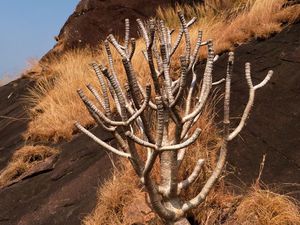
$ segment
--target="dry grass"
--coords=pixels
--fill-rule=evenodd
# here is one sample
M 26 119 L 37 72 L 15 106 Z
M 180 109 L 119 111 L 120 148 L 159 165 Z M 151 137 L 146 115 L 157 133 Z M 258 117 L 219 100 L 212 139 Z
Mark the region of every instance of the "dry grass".
M 54 155 L 58 154 L 58 150 L 56 149 L 45 146 L 39 145 L 35 145 L 37 146 L 25 146 L 15 152 L 12 157 L 6 168 L 5 168 L 1 171 L 0 172 L 0 187 L 4 186 L 11 181 L 12 181 L 20 176 L 31 168 L 38 163 L 45 160 L 47 158 Z
M 96 82 L 96 77 L 93 72 L 89 69 L 89 65 L 94 59 L 94 55 L 87 49 L 84 50 L 79 50 L 71 51 L 65 54 L 60 58 L 52 59 L 49 65 L 44 65 L 45 69 L 42 75 L 38 79 L 37 84 L 33 90 L 31 90 L 31 95 L 28 100 L 36 106 L 31 109 L 32 122 L 30 123 L 25 137 L 28 138 L 29 136 L 33 139 L 47 140 L 52 139 L 56 141 L 61 137 L 69 139 L 71 138 L 73 131 L 73 124 L 76 119 L 85 125 L 93 124 L 92 119 L 76 94 L 76 90 L 89 82 L 93 83 Z
M 31 90 L 27 100 L 34 106 L 30 111 L 32 120 L 29 124 L 28 129 L 23 136 L 27 139 L 31 139 L 35 141 L 57 141 L 61 138 L 67 139 L 71 139 L 74 129 L 74 122 L 78 121 L 85 126 L 89 126 L 95 123 L 87 111 L 84 105 L 81 101 L 76 92 L 78 88 L 84 89 L 85 93 L 89 93 L 85 85 L 90 83 L 95 87 L 99 87 L 99 83 L 95 74 L 89 65 L 92 61 L 99 62 L 107 62 L 106 56 L 97 52 L 96 53 L 87 48 L 69 51 L 59 58 L 54 58 L 46 62 L 41 65 L 44 69 L 42 74 L 37 77 L 37 85 Z M 120 57 L 117 57 L 117 53 L 113 48 L 112 51 L 116 64 L 115 69 L 120 80 L 125 79 L 124 74 L 125 73 Z M 139 64 L 135 61 L 134 67 L 145 75 L 146 71 L 145 63 Z M 140 40 L 138 43 L 137 50 L 142 58 Z M 93 96 L 88 94 L 89 98 Z
M 69 51 L 60 58 L 55 58 L 42 65 L 43 71 L 36 88 L 32 90 L 28 99 L 35 105 L 31 111 L 31 116 L 32 120 L 25 135 L 27 139 L 47 141 L 52 140 L 56 141 L 60 138 L 70 139 L 75 129 L 73 125 L 74 121 L 77 120 L 86 127 L 94 123 L 88 114 L 76 93 L 76 89 L 80 88 L 84 88 L 85 84 L 90 83 L 98 85 L 95 77 L 88 64 L 93 61 L 97 61 L 106 62 L 105 54 L 100 51 L 97 53 L 93 53 L 88 49 Z M 254 37 L 260 37 L 264 38 L 283 29 L 282 23 L 290 23 L 300 18 L 300 5 L 293 6 L 283 9 L 282 6 L 288 0 L 230 0 L 224 1 L 212 0 L 207 2 L 205 6 L 197 5 L 195 7 L 187 6 L 181 6 L 188 17 L 196 16 L 201 17 L 195 26 L 191 29 L 191 39 L 195 41 L 198 28 L 204 31 L 204 39 L 212 38 L 214 40 L 216 52 L 219 53 L 231 49 L 237 44 L 241 44 Z M 144 48 L 144 43 L 138 40 L 136 54 L 133 58 L 134 67 L 138 74 L 139 78 L 142 83 L 146 83 L 148 77 L 148 68 L 140 50 Z M 178 26 L 178 21 L 175 9 L 168 8 L 163 10 L 158 9 L 157 15 L 166 21 L 173 27 Z M 119 57 L 115 57 L 115 66 L 121 80 L 124 79 L 124 71 Z M 183 46 L 181 46 L 174 57 L 176 58 L 183 53 Z M 172 67 L 176 72 L 178 66 L 178 60 L 174 60 Z M 201 58 L 205 57 L 205 49 L 201 53 Z M 116 56 L 116 52 L 112 53 Z
M 251 2 L 248 0 L 206 0 L 204 4 L 202 3 L 194 3 L 193 5 L 189 4 L 182 4 L 184 5 L 177 4 L 175 8 L 171 7 L 165 8 L 158 7 L 157 12 L 157 17 L 165 21 L 169 27 L 176 28 L 178 29 L 180 27 L 180 23 L 178 23 L 178 17 L 177 12 L 179 9 L 183 11 L 185 15 L 191 18 L 193 17 L 197 17 L 198 25 L 203 23 L 204 24 L 209 22 L 214 19 L 216 20 L 221 20 L 225 17 L 230 17 L 237 16 L 241 12 L 245 11 L 250 6 Z
M 295 5 L 290 7 L 282 8 L 283 5 L 289 1 L 285 0 L 210 0 L 204 5 L 197 5 L 193 6 L 187 5 L 176 7 L 182 9 L 186 15 L 195 16 L 199 18 L 195 28 L 191 30 L 191 35 L 195 40 L 198 30 L 202 30 L 204 35 L 204 39 L 213 39 L 215 50 L 218 53 L 234 48 L 235 46 L 246 42 L 252 38 L 266 38 L 275 33 L 279 32 L 284 28 L 283 23 L 286 25 L 292 23 L 300 18 L 300 5 Z M 177 9 L 170 8 L 164 9 L 158 8 L 157 13 L 158 17 L 166 21 L 172 27 L 178 27 L 177 12 L 176 14 Z
M 139 204 L 145 204 L 144 200 L 145 193 L 142 188 L 139 181 L 133 171 L 130 164 L 125 160 L 121 160 L 122 169 L 119 171 L 98 190 L 98 202 L 94 212 L 87 216 L 84 221 L 84 225 L 109 224 L 127 224 L 128 216 L 125 212 L 127 207 L 131 205 L 134 199 L 142 199 Z M 201 189 L 204 183 L 214 167 L 217 159 L 217 155 L 221 144 L 221 139 L 213 121 L 214 113 L 210 110 L 214 107 L 208 106 L 205 110 L 195 126 L 202 128 L 202 134 L 193 146 L 188 149 L 180 170 L 179 176 L 179 180 L 186 178 L 192 171 L 197 160 L 200 158 L 206 159 L 205 166 L 197 179 L 188 190 L 182 193 L 182 199 L 190 199 L 196 195 Z M 231 194 L 225 187 L 222 180 L 219 185 L 215 188 L 204 203 L 200 206 L 192 211 L 190 214 L 200 222 L 211 221 L 219 221 L 220 218 L 230 206 L 236 197 Z M 152 171 L 152 178 L 159 180 L 159 165 L 158 161 Z M 153 218 L 152 224 L 159 225 L 163 223 L 157 218 Z M 146 217 L 140 211 L 140 217 Z M 143 151 L 141 148 L 139 151 Z
M 263 190 L 255 186 L 244 197 L 234 194 L 225 186 L 224 182 L 220 182 L 209 195 L 203 204 L 191 212 L 189 216 L 193 217 L 198 224 L 224 224 L 229 225 L 233 224 L 240 225 L 300 225 L 299 203 L 294 199 L 288 196 L 275 193 L 269 190 Z M 152 221 L 148 224 L 157 225 L 164 225 L 159 219 L 152 214 L 141 211 L 137 212 L 133 216 L 126 213 L 128 207 L 135 207 L 131 204 L 140 205 L 145 205 L 145 194 L 142 189 L 137 178 L 128 162 L 121 160 L 122 169 L 115 173 L 113 178 L 107 181 L 98 191 L 98 200 L 97 205 L 93 212 L 84 219 L 84 225 L 104 225 L 108 224 L 125 225 L 130 225 L 134 222 Z M 200 176 L 195 183 L 194 188 L 199 189 L 204 179 Z M 182 197 L 187 198 L 192 197 L 191 193 L 184 193 Z M 137 210 L 144 207 L 136 207 Z M 139 202 L 134 200 L 139 199 Z
M 244 197 L 239 205 L 236 210 L 234 214 L 227 224 L 247 225 L 251 225 L 255 224 L 260 225 L 300 225 L 300 212 L 299 203 L 294 199 L 288 196 L 275 193 L 269 190 L 263 190 L 256 186 L 254 186 L 250 192 Z
M 217 224 L 270 225 L 272 224 L 297 225 L 299 220 L 299 209 L 296 202 L 292 199 L 284 195 L 280 195 L 267 190 L 262 190 L 256 187 L 243 197 L 233 193 L 225 183 L 224 179 L 221 179 L 202 204 L 192 211 L 189 216 L 193 217 L 198 224 Z M 86 225 L 104 225 L 108 224 L 127 225 L 137 222 L 150 222 L 144 224 L 162 225 L 163 223 L 153 214 L 143 212 L 146 194 L 141 185 L 129 162 L 124 159 L 120 160 L 121 169 L 116 171 L 114 175 L 99 188 L 97 205 L 93 212 L 84 219 L 83 223 Z M 214 118 L 213 105 L 208 105 L 196 125 L 202 129 L 202 133 L 196 143 L 188 149 L 179 174 L 179 180 L 186 178 L 192 171 L 194 165 L 199 158 L 204 158 L 206 163 L 202 171 L 196 181 L 185 191 L 181 195 L 183 199 L 189 199 L 195 196 L 200 190 L 214 167 L 217 160 L 217 156 L 221 143 L 219 132 L 215 125 L 213 118 Z M 159 164 L 158 161 L 152 171 L 152 178 L 159 180 Z M 136 211 L 132 215 L 132 210 Z M 227 176 L 225 171 L 224 176 Z M 140 206 L 135 208 L 134 206 Z
M 124 219 L 123 208 L 131 203 L 132 200 L 136 197 L 143 194 L 139 186 L 139 182 L 132 169 L 128 162 L 121 161 L 122 169 L 115 171 L 115 175 L 111 179 L 107 180 L 103 186 L 98 190 L 98 199 L 96 207 L 93 212 L 84 219 L 84 224 L 89 225 L 104 225 L 108 224 L 123 225 L 124 223 Z
M 24 137 L 36 140 L 49 141 L 56 141 L 62 138 L 70 139 L 74 131 L 73 123 L 77 120 L 85 126 L 93 126 L 94 122 L 76 94 L 76 89 L 83 88 L 88 82 L 98 87 L 98 82 L 94 73 L 88 66 L 91 61 L 106 62 L 104 52 L 93 53 L 88 49 L 69 51 L 59 58 L 52 59 L 49 63 L 43 63 L 43 75 L 38 78 L 38 86 L 32 90 L 29 99 L 35 105 L 31 111 L 32 120 Z M 236 0 L 216 1 L 207 1 L 207 5 L 194 7 L 184 6 L 183 9 L 188 17 L 196 16 L 200 18 L 196 25 L 191 31 L 191 38 L 195 41 L 198 28 L 204 31 L 204 39 L 213 38 L 216 51 L 218 53 L 234 48 L 236 44 L 242 44 L 252 38 L 265 38 L 283 29 L 283 23 L 290 23 L 300 18 L 300 11 L 299 6 L 294 6 L 283 9 L 281 7 L 287 0 Z M 126 207 L 133 203 L 133 199 L 143 199 L 145 194 L 129 163 L 124 160 L 120 161 L 121 169 L 99 189 L 97 206 L 93 212 L 85 218 L 84 225 L 128 224 L 125 212 Z M 245 216 L 254 215 L 248 219 L 256 224 L 298 224 L 285 222 L 290 221 L 295 221 L 299 215 L 298 209 L 292 205 L 288 198 L 267 191 L 255 190 L 245 197 L 235 213 L 231 224 L 251 224 L 245 222 Z M 189 190 L 183 193 L 182 197 L 188 199 L 196 195 L 211 172 L 215 164 L 220 142 L 218 130 L 214 125 L 212 107 L 208 107 L 196 126 L 202 128 L 202 134 L 198 141 L 188 150 L 179 175 L 180 180 L 190 174 L 197 159 L 206 158 L 205 168 L 196 181 Z M 193 217 L 201 224 L 214 224 L 220 222 L 223 216 L 231 210 L 234 203 L 238 197 L 229 192 L 223 181 L 214 189 L 205 202 L 192 212 Z M 138 73 L 141 83 L 146 83 L 149 76 L 146 63 L 140 52 L 144 45 L 139 39 L 137 45 L 137 52 L 133 59 L 134 68 Z M 177 21 L 176 11 L 171 9 L 158 10 L 157 15 L 167 21 L 171 27 L 178 27 Z M 124 79 L 123 67 L 119 58 L 115 57 L 115 66 L 120 79 Z M 269 212 L 277 213 L 282 223 L 273 223 L 275 216 Z M 175 58 L 182 54 L 184 48 L 180 46 Z M 158 178 L 158 168 L 154 168 L 152 176 Z M 175 61 L 172 66 L 175 72 L 179 62 Z M 267 206 L 268 202 L 258 200 L 267 200 L 275 204 Z M 205 57 L 205 51 L 201 51 L 201 58 Z M 261 223 L 260 218 L 264 218 L 267 223 Z M 290 214 L 285 214 L 285 209 L 289 209 Z M 161 224 L 158 219 L 154 224 Z

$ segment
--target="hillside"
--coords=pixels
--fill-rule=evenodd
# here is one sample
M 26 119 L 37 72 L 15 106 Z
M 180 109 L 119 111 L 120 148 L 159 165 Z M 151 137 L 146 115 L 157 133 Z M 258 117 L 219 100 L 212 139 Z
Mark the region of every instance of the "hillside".
M 157 8 L 159 6 L 165 7 L 173 5 L 183 2 L 195 3 L 202 2 L 202 0 L 183 1 L 179 0 L 166 0 L 168 1 L 160 0 L 148 1 L 148 2 L 132 0 L 125 1 L 119 0 L 84 0 L 79 2 L 73 14 L 68 19 L 62 28 L 58 36 L 56 37 L 57 43 L 44 57 L 44 59 L 53 54 L 59 54 L 67 50 L 71 49 L 84 47 L 88 45 L 93 48 L 95 47 L 99 47 L 99 42 L 107 37 L 111 32 L 118 36 L 122 36 L 124 33 L 124 20 L 127 18 L 134 22 L 137 18 L 144 20 L 154 15 Z M 137 27 L 133 25 L 132 30 L 133 37 L 137 37 Z
M 297 183 L 300 179 L 300 153 L 298 149 L 299 144 L 300 118 L 300 22 L 288 26 L 281 32 L 267 39 L 261 40 L 253 40 L 236 48 L 235 52 L 236 58 L 233 72 L 231 114 L 235 119 L 240 116 L 247 102 L 248 94 L 247 84 L 244 78 L 244 62 L 252 62 L 253 82 L 262 80 L 269 69 L 274 70 L 274 76 L 268 85 L 257 93 L 255 105 L 251 114 L 251 118 L 239 137 L 230 145 L 228 163 L 228 169 L 234 173 L 228 176 L 228 180 L 238 186 L 244 188 L 250 185 L 257 178 L 262 158 L 266 153 L 266 160 L 261 180 L 267 185 L 290 183 Z M 0 224 L 7 225 L 51 224 L 72 225 L 81 224 L 82 219 L 95 208 L 97 201 L 97 189 L 110 175 L 112 164 L 106 152 L 80 133 L 75 133 L 70 141 L 60 139 L 57 143 L 46 143 L 46 145 L 60 149 L 59 157 L 53 157 L 46 166 L 42 164 L 18 182 L 0 189 Z M 44 59 L 53 54 L 61 54 L 70 49 L 81 47 L 87 44 L 95 46 L 111 32 L 118 34 L 123 32 L 123 22 L 125 18 L 134 19 L 138 17 L 144 19 L 154 15 L 157 6 L 163 4 L 174 4 L 174 1 L 154 1 L 147 7 L 143 7 L 144 2 L 131 0 L 124 5 L 124 1 L 109 1 L 86 0 L 81 1 L 60 32 L 57 45 L 46 55 Z M 18 79 L 0 88 L 0 171 L 5 167 L 16 150 L 28 143 L 24 142 L 23 135 L 30 120 L 28 112 L 30 106 L 24 97 L 29 95 L 28 90 L 36 85 L 36 81 L 29 76 Z M 226 70 L 227 54 L 222 54 L 214 66 L 214 75 L 216 80 L 225 76 Z M 111 143 L 112 137 L 98 127 L 93 127 L 93 132 L 107 143 Z M 294 197 L 300 200 L 299 187 L 290 185 L 285 191 L 295 191 Z M 202 75 L 203 63 L 195 69 Z M 33 144 L 42 144 L 37 141 Z

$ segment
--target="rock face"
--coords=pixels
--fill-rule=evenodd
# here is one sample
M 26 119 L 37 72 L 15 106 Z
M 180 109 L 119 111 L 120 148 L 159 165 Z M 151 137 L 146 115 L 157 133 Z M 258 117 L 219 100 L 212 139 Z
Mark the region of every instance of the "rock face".
M 158 6 L 170 6 L 179 3 L 184 3 L 203 2 L 200 0 L 153 0 L 149 1 L 133 0 L 81 0 L 74 12 L 68 19 L 62 28 L 58 36 L 55 38 L 58 42 L 50 52 L 46 56 L 53 54 L 58 54 L 66 50 L 74 48 L 83 47 L 88 45 L 92 47 L 99 45 L 100 41 L 106 38 L 108 34 L 112 33 L 117 36 L 123 37 L 124 33 L 124 22 L 125 18 L 129 18 L 132 24 L 134 24 L 137 18 L 144 20 L 154 15 Z M 137 36 L 137 26 L 132 26 L 131 35 L 135 37 Z
M 300 44 L 299 39 L 300 23 L 290 26 L 281 33 L 265 41 L 254 41 L 237 48 L 232 87 L 231 117 L 240 116 L 247 101 L 248 95 L 247 85 L 244 76 L 244 62 L 252 62 L 253 78 L 254 83 L 261 81 L 269 69 L 273 69 L 275 73 L 270 83 L 258 92 L 250 120 L 238 139 L 230 146 L 229 157 L 229 163 L 236 168 L 235 175 L 248 184 L 252 182 L 257 176 L 262 155 L 267 152 L 265 167 L 262 179 L 265 183 L 294 183 L 300 181 L 300 155 L 299 148 L 300 140 L 299 136 L 300 126 Z M 111 167 L 109 159 L 105 153 L 85 136 L 78 134 L 69 142 L 59 142 L 56 147 L 62 150 L 54 168 L 27 178 L 15 184 L 0 190 L 0 225 L 30 224 L 43 225 L 53 224 L 60 225 L 79 225 L 84 217 L 95 208 L 97 187 L 102 184 L 109 174 Z M 151 1 L 133 0 L 82 0 L 64 26 L 58 37 L 58 43 L 49 54 L 62 52 L 71 48 L 81 47 L 87 44 L 95 47 L 108 33 L 123 34 L 123 19 L 128 18 L 134 21 L 137 17 L 145 19 L 152 15 L 159 4 L 174 4 L 173 0 L 155 0 Z M 0 88 L 0 171 L 4 167 L 15 150 L 24 144 L 21 134 L 25 131 L 28 122 L 24 107 L 28 107 L 24 102 L 23 98 L 27 93 L 28 87 L 32 87 L 35 83 L 24 78 L 12 82 Z M 215 79 L 225 76 L 227 56 L 221 56 L 215 65 L 214 70 Z M 101 129 L 97 128 L 93 131 L 105 141 L 109 142 L 112 138 L 106 135 Z
M 262 181 L 268 184 L 281 183 L 294 183 L 300 181 L 300 153 L 299 149 L 300 139 L 299 135 L 300 127 L 300 44 L 299 33 L 300 35 L 300 23 L 291 26 L 268 40 L 262 41 L 253 41 L 239 47 L 235 50 L 235 62 L 234 66 L 231 99 L 231 117 L 233 118 L 231 127 L 235 128 L 243 111 L 248 99 L 248 88 L 244 73 L 244 66 L 246 62 L 250 62 L 252 66 L 252 75 L 253 83 L 256 84 L 263 80 L 269 70 L 273 70 L 274 74 L 269 84 L 257 91 L 253 109 L 246 126 L 240 134 L 240 137 L 234 140 L 229 149 L 229 163 L 235 170 L 235 176 L 237 176 L 249 185 L 257 178 L 259 171 L 260 164 L 265 153 L 266 155 L 266 160 L 262 176 Z M 215 76 L 223 76 L 226 72 L 226 63 L 227 57 L 222 56 L 215 65 L 214 70 Z
M 0 87 L 0 125 L 0 171 L 4 168 L 7 162 L 15 150 L 23 145 L 22 133 L 26 131 L 28 120 L 28 116 L 25 109 L 27 107 L 22 99 L 28 92 L 28 88 L 32 88 L 34 82 L 27 79 L 19 79 L 9 83 L 4 86 Z
M 235 55 L 236 60 L 234 70 L 232 88 L 231 117 L 240 116 L 248 99 L 248 91 L 246 82 L 244 78 L 244 62 L 252 62 L 253 80 L 256 84 L 263 79 L 269 69 L 275 70 L 274 76 L 269 84 L 257 92 L 256 102 L 247 125 L 238 139 L 230 146 L 229 157 L 229 163 L 236 168 L 235 175 L 249 185 L 257 176 L 263 153 L 267 153 L 266 161 L 262 180 L 266 183 L 294 183 L 299 181 L 300 157 L 298 149 L 300 141 L 299 135 L 300 125 L 300 75 L 299 40 L 300 24 L 295 24 L 286 29 L 281 33 L 266 41 L 254 41 L 237 48 Z M 51 224 L 72 225 L 79 225 L 86 214 L 92 211 L 95 206 L 97 187 L 102 184 L 111 166 L 108 158 L 104 152 L 86 137 L 82 135 L 76 135 L 70 143 L 60 142 L 57 147 L 62 150 L 54 169 L 28 178 L 0 191 L 0 225 L 7 225 L 21 224 L 26 225 L 32 224 L 43 225 Z M 5 117 L 23 117 L 20 101 L 20 97 L 24 92 L 25 87 L 29 85 L 28 80 L 21 79 L 0 88 L 1 103 L 0 110 Z M 0 150 L 1 156 L 0 169 L 7 161 L 9 156 L 21 143 L 21 133 L 26 126 L 26 122 L 17 120 L 5 125 L 5 119 L 0 119 L 0 133 L 6 135 L 0 139 Z M 221 56 L 215 65 L 214 70 L 215 79 L 223 77 L 226 71 L 226 64 L 227 56 Z M 112 139 L 107 136 L 98 128 L 94 132 L 104 140 L 108 141 Z M 15 93 L 8 99 L 10 93 Z

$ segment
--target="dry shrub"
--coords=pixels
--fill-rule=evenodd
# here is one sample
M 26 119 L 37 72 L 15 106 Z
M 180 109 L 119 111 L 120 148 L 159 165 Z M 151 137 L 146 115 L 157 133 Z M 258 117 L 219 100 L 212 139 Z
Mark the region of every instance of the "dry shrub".
M 200 174 L 193 184 L 190 185 L 188 189 L 183 191 L 182 196 L 184 200 L 190 199 L 197 195 L 201 190 L 207 180 L 215 167 L 218 158 L 218 153 L 222 144 L 222 139 L 214 121 L 215 115 L 214 108 L 215 110 L 215 105 L 220 99 L 220 95 L 217 99 L 211 100 L 209 104 L 205 108 L 201 116 L 195 125 L 195 127 L 201 128 L 201 134 L 196 143 L 188 148 L 179 173 L 179 179 L 183 180 L 191 174 L 198 159 L 202 158 L 205 159 L 205 163 Z M 194 209 L 192 211 L 190 216 L 196 220 L 200 224 L 217 224 L 230 210 L 235 201 L 240 196 L 235 196 L 226 186 L 223 178 L 226 176 L 226 170 L 219 182 L 210 193 L 203 203 Z
M 138 198 L 138 196 L 146 194 L 142 188 L 140 183 L 129 162 L 122 159 L 120 162 L 123 168 L 119 171 L 101 187 L 98 192 L 98 202 L 94 212 L 87 216 L 84 221 L 84 225 L 109 224 L 124 224 L 126 215 L 123 214 L 123 209 L 131 204 L 131 200 Z M 202 171 L 196 181 L 187 190 L 182 192 L 182 198 L 186 200 L 192 198 L 200 191 L 208 177 L 211 173 L 215 165 L 217 159 L 218 151 L 221 145 L 221 139 L 218 131 L 213 121 L 214 117 L 214 113 L 211 106 L 207 106 L 195 126 L 202 128 L 202 133 L 196 143 L 187 149 L 185 157 L 182 163 L 179 175 L 179 180 L 185 179 L 188 175 L 192 173 L 194 166 L 199 158 L 204 158 L 206 162 Z M 225 188 L 222 180 L 219 185 L 214 189 L 205 202 L 191 212 L 191 216 L 200 222 L 211 221 L 219 221 L 220 217 L 228 210 L 236 197 Z M 152 177 L 159 181 L 159 162 L 157 162 L 152 170 Z M 150 224 L 162 225 L 161 221 L 157 218 Z M 139 151 L 145 151 L 145 149 L 140 148 Z
M 284 224 L 290 224 L 297 225 L 299 220 L 299 209 L 289 197 L 271 192 L 255 188 L 243 198 L 235 193 L 226 185 L 224 180 L 225 172 L 223 177 L 210 193 L 205 201 L 190 213 L 188 216 L 193 218 L 199 224 L 255 224 L 259 225 Z M 97 205 L 93 212 L 84 219 L 84 225 L 119 224 L 129 225 L 133 223 L 127 223 L 128 216 L 125 209 L 133 204 L 141 205 L 146 203 L 144 202 L 137 203 L 133 200 L 138 199 L 145 201 L 144 197 L 146 194 L 141 185 L 129 162 L 123 159 L 119 161 L 122 169 L 116 172 L 115 175 L 100 187 L 98 191 L 98 200 Z M 190 147 L 187 151 L 179 173 L 179 180 L 186 178 L 192 171 L 196 162 L 200 158 L 204 158 L 206 162 L 202 171 L 194 183 L 185 191 L 181 195 L 182 199 L 189 199 L 193 197 L 200 191 L 215 165 L 221 144 L 221 140 L 219 132 L 214 122 L 214 114 L 213 110 L 215 102 L 207 106 L 195 126 L 201 128 L 202 133 L 196 143 Z M 152 177 L 159 181 L 159 162 L 156 162 L 155 166 L 152 171 Z M 164 224 L 156 217 L 148 224 L 159 225 Z M 141 217 L 146 216 L 141 210 Z M 139 148 L 140 152 L 146 150 Z
M 73 124 L 76 119 L 84 126 L 88 126 L 94 123 L 76 93 L 77 88 L 84 88 L 85 84 L 90 83 L 98 86 L 94 72 L 87 66 L 93 61 L 107 62 L 105 54 L 100 49 L 100 52 L 93 54 L 90 49 L 84 49 L 67 52 L 63 56 L 53 59 L 41 66 L 44 70 L 35 87 L 28 98 L 35 106 L 31 111 L 31 116 L 32 120 L 24 137 L 36 140 L 48 141 L 52 140 L 56 141 L 60 138 L 70 139 L 75 128 Z M 282 8 L 282 5 L 288 1 L 286 0 L 211 0 L 204 5 L 186 6 L 180 6 L 184 10 L 187 17 L 198 16 L 199 20 L 191 29 L 191 39 L 195 42 L 198 30 L 203 30 L 204 36 L 204 40 L 210 38 L 214 39 L 215 49 L 217 53 L 233 48 L 235 44 L 240 44 L 245 42 L 252 37 L 266 37 L 283 29 L 282 22 L 290 23 L 300 17 L 300 5 Z M 144 48 L 144 44 L 141 40 L 137 40 L 136 52 L 132 62 L 141 83 L 145 84 L 150 78 L 147 64 L 141 52 Z M 157 16 L 167 21 L 171 27 L 178 27 L 178 20 L 176 12 L 173 8 L 167 8 L 165 9 L 158 9 Z M 124 80 L 125 76 L 120 58 L 115 56 L 117 52 L 113 51 L 115 62 L 115 67 L 119 79 Z M 184 50 L 183 46 L 180 46 L 175 55 L 171 67 L 175 74 L 179 66 L 179 60 L 177 60 Z M 206 53 L 205 47 L 203 48 L 200 55 L 201 60 L 205 57 Z
M 36 164 L 43 161 L 47 158 L 51 156 L 56 155 L 58 154 L 58 150 L 50 147 L 39 145 L 35 145 L 37 146 L 25 146 L 15 152 L 7 166 L 1 171 L 0 172 L 0 187 L 5 185 L 11 181 L 12 181 L 20 176 L 31 168 Z
M 251 225 L 255 224 L 260 225 L 300 225 L 300 212 L 299 203 L 294 199 L 288 196 L 275 193 L 269 190 L 263 190 L 256 186 L 255 185 L 252 189 L 242 200 L 231 219 L 229 220 L 227 224 L 247 225 Z

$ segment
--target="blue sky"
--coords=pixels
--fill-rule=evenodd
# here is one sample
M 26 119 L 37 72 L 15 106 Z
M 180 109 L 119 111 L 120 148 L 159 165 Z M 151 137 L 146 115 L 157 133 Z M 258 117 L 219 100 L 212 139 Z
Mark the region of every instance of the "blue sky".
M 26 66 L 29 59 L 38 59 L 51 49 L 55 43 L 54 38 L 59 32 L 64 23 L 74 10 L 79 0 L 1 0 L 0 27 L 0 79 L 4 76 L 17 76 Z

